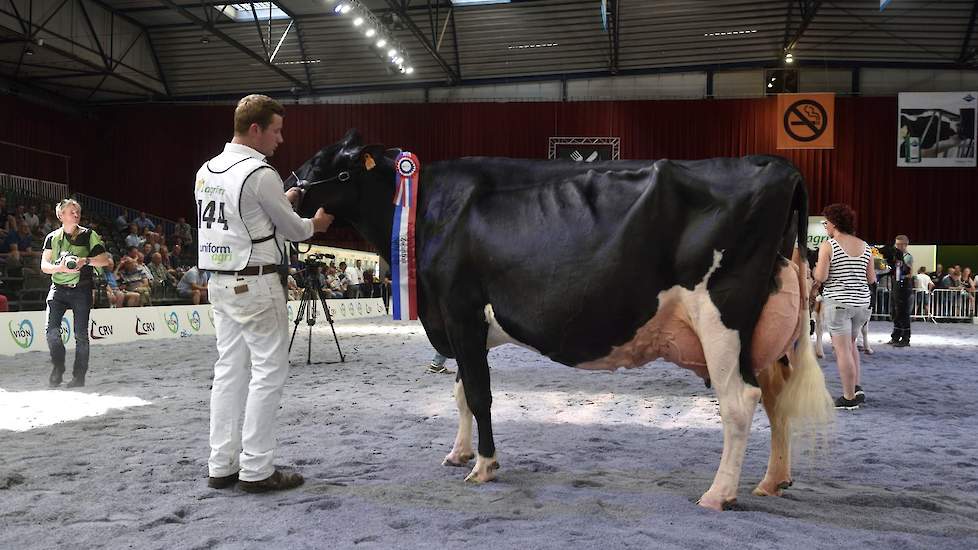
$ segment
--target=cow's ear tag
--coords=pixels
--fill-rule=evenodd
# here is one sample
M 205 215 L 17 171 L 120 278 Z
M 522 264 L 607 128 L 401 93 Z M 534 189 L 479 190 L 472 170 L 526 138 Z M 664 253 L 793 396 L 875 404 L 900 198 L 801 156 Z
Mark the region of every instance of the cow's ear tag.
M 370 154 L 364 154 L 364 165 L 367 171 L 372 170 L 376 166 L 376 162 Z

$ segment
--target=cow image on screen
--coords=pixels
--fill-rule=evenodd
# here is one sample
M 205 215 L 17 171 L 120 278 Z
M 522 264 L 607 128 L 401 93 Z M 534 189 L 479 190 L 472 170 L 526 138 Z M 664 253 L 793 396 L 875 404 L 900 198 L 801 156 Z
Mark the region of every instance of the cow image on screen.
M 461 467 L 476 459 L 466 481 L 485 482 L 495 479 L 499 467 L 492 429 L 488 349 L 508 342 L 527 347 L 563 364 L 584 369 L 611 369 L 642 366 L 660 357 L 697 373 L 717 392 L 723 429 L 723 450 L 713 483 L 698 502 L 717 511 L 735 501 L 753 413 L 760 399 L 771 421 L 771 449 L 767 472 L 753 493 L 778 496 L 791 483 L 790 446 L 792 427 L 823 427 L 832 419 L 832 405 L 809 338 L 807 262 L 797 253 L 807 241 L 807 195 L 802 177 L 790 162 L 772 156 L 692 161 L 614 161 L 587 163 L 472 157 L 421 165 L 416 227 L 419 319 L 437 352 L 458 361 L 455 396 L 460 418 L 455 444 L 442 463 Z M 353 129 L 342 140 L 319 151 L 284 183 L 308 187 L 299 212 L 306 216 L 320 207 L 350 223 L 390 261 L 396 152 L 379 145 L 365 145 Z M 471 443 L 474 416 L 478 435 L 476 454 Z M 627 272 L 628 284 L 608 285 L 607 281 L 620 279 Z M 595 268 L 581 271 L 582 257 Z

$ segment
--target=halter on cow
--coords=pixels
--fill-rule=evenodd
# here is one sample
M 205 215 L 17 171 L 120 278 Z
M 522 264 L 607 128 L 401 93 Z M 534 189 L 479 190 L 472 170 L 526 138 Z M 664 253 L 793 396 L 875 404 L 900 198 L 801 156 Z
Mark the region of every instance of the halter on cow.
M 476 417 L 479 455 L 467 480 L 479 482 L 494 480 L 498 466 L 492 433 L 490 379 L 486 350 L 502 343 L 517 343 L 569 366 L 594 369 L 641 366 L 660 356 L 694 371 L 717 389 L 725 446 L 713 485 L 700 499 L 700 505 L 718 510 L 735 499 L 751 421 L 758 399 L 762 399 L 772 425 L 772 451 L 767 472 L 754 494 L 777 495 L 791 483 L 788 420 L 804 419 L 822 426 L 830 419 L 831 403 L 808 337 L 807 263 L 793 251 L 806 245 L 807 197 L 801 175 L 783 158 L 757 157 L 695 161 L 621 161 L 587 164 L 495 158 L 467 158 L 422 165 L 416 224 L 419 317 L 436 351 L 457 360 L 459 369 L 454 390 L 461 420 L 455 444 L 443 463 L 462 467 L 472 459 L 471 420 Z M 321 149 L 285 183 L 330 181 L 309 186 L 299 212 L 307 216 L 320 206 L 353 225 L 389 263 L 395 174 L 382 146 L 364 146 L 353 130 L 338 143 Z

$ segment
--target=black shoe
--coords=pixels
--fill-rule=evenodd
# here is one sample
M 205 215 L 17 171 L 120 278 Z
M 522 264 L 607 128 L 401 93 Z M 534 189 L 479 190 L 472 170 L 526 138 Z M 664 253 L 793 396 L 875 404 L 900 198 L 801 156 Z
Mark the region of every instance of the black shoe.
M 59 370 L 56 366 L 52 371 L 49 377 L 49 387 L 59 387 L 63 380 L 63 370 Z
M 835 409 L 854 410 L 860 408 L 860 402 L 856 399 L 850 400 L 845 398 L 844 396 L 840 396 L 835 402 Z
M 218 477 L 209 477 L 207 483 L 208 487 L 216 489 L 222 489 L 230 487 L 238 481 L 238 474 L 237 472 L 228 476 Z
M 74 376 L 72 380 L 66 385 L 67 388 L 84 387 L 85 385 L 85 376 Z
M 304 478 L 300 474 L 292 472 L 283 472 L 279 470 L 275 470 L 274 474 L 263 480 L 250 482 L 239 480 L 238 484 L 241 489 L 250 493 L 259 493 L 292 489 L 304 484 Z
M 898 339 L 890 338 L 892 339 L 885 343 L 887 345 L 895 345 L 899 343 L 899 341 Z
M 896 342 L 892 344 L 894 347 L 908 347 L 911 345 L 910 344 L 909 340 L 902 340 Z
M 864 404 L 866 400 L 864 391 L 860 385 L 856 385 L 854 394 L 855 400 L 860 404 Z

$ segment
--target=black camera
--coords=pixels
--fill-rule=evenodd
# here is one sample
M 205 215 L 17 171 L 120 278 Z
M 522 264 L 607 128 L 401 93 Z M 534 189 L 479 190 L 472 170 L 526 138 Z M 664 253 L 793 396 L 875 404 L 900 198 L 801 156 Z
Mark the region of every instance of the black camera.
M 334 255 L 323 253 L 316 253 L 312 254 L 308 254 L 303 261 L 307 267 L 325 267 L 327 264 L 327 260 L 335 259 Z

